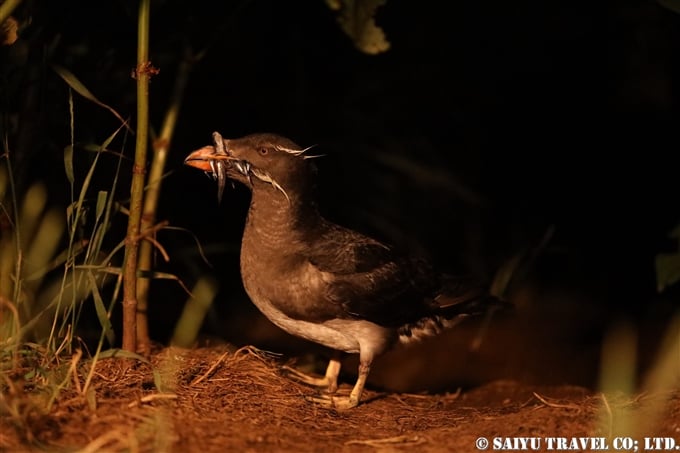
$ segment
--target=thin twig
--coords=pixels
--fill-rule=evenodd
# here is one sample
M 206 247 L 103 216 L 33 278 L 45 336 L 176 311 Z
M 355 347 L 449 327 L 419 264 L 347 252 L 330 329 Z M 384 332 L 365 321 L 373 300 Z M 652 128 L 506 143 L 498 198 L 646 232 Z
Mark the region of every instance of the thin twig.
M 190 386 L 193 386 L 199 383 L 205 379 L 214 372 L 214 371 L 226 357 L 229 353 L 229 351 L 228 351 L 224 353 L 217 359 L 217 360 L 204 374 L 193 381 L 191 382 Z
M 605 410 L 608 417 L 608 438 L 611 438 L 613 434 L 613 414 L 611 408 L 607 399 L 604 393 L 601 393 L 600 396 L 603 402 Z
M 397 444 L 406 445 L 416 445 L 424 443 L 427 440 L 423 437 L 417 435 L 413 436 L 401 435 L 401 436 L 379 439 L 357 440 L 353 440 L 345 442 L 345 445 L 364 445 L 377 448 L 381 448 L 387 445 Z
M 19 356 L 18 352 L 20 343 L 21 341 L 19 336 L 20 334 L 21 328 L 18 311 L 15 305 L 8 300 L 1 296 L 0 297 L 0 306 L 4 306 L 8 308 L 12 313 L 14 324 L 14 332 L 15 338 L 11 337 L 7 340 L 12 342 L 12 370 L 18 370 L 19 366 Z
M 163 246 L 154 238 L 150 236 L 147 236 L 143 238 L 155 246 L 155 247 L 163 257 L 163 258 L 166 263 L 170 261 L 170 259 L 169 255 Z
M 575 404 L 564 404 L 551 402 L 537 393 L 536 392 L 532 392 L 534 396 L 535 397 L 540 401 L 547 406 L 551 407 L 558 408 L 572 409 L 581 410 L 581 407 Z
M 78 376 L 77 369 L 77 364 L 82 356 L 82 350 L 78 349 L 74 355 L 71 363 L 70 370 L 76 390 L 80 394 L 82 394 L 82 387 Z
M 109 431 L 95 439 L 83 448 L 77 451 L 76 453 L 94 453 L 107 450 L 101 450 L 107 445 L 111 445 L 111 451 L 116 451 L 119 449 L 112 446 L 120 446 L 120 439 L 124 436 L 121 436 L 121 430 L 113 429 L 115 430 Z
M 156 393 L 154 394 L 146 395 L 138 400 L 139 401 L 134 401 L 128 404 L 128 408 L 132 408 L 137 406 L 141 403 L 146 403 L 151 402 L 157 400 L 173 400 L 178 398 L 178 394 L 168 393 Z

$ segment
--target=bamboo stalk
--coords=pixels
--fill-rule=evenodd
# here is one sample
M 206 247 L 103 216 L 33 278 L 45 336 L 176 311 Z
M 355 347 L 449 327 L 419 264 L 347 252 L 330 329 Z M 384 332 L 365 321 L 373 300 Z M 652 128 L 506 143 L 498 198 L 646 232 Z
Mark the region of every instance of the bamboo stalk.
M 150 77 L 155 71 L 148 59 L 149 46 L 150 0 L 141 0 L 138 19 L 138 44 L 137 67 L 135 73 L 137 84 L 137 117 L 135 157 L 133 167 L 129 214 L 124 264 L 123 289 L 123 337 L 122 348 L 132 352 L 136 351 L 137 281 L 137 268 L 140 234 L 140 225 L 142 213 L 142 204 L 145 181 L 145 173 L 148 139 L 148 118 L 149 102 L 148 89 Z
M 193 62 L 194 61 L 188 50 L 179 66 L 177 75 L 169 106 L 166 112 L 160 135 L 153 143 L 153 156 L 144 201 L 144 206 L 141 221 L 141 230 L 143 234 L 152 229 L 156 220 L 156 215 L 159 196 L 168 153 L 171 144 L 184 94 Z M 148 303 L 150 279 L 139 279 L 137 283 L 137 350 L 144 355 L 150 353 L 150 342 L 148 328 Z M 140 243 L 138 266 L 139 271 L 151 271 L 153 246 L 151 241 L 145 240 Z

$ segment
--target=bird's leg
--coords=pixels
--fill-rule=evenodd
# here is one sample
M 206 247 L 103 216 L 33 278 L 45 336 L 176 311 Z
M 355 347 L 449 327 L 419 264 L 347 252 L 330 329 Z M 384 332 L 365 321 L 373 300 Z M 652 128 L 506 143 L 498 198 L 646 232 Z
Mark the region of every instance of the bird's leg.
M 325 375 L 325 379 L 328 383 L 327 388 L 328 393 L 332 394 L 336 392 L 338 387 L 338 378 L 341 367 L 341 363 L 339 358 L 335 357 L 331 359 L 330 358 Z
M 284 368 L 291 377 L 305 384 L 313 386 L 326 388 L 327 392 L 331 394 L 337 390 L 338 386 L 337 382 L 341 366 L 339 356 L 334 356 L 330 360 L 326 370 L 325 376 L 322 378 L 313 377 L 292 368 L 286 366 Z
M 354 407 L 358 405 L 360 401 L 370 369 L 370 363 L 360 362 L 358 372 L 358 377 L 356 382 L 350 394 L 349 398 L 347 402 L 347 407 L 338 406 L 338 402 L 336 402 L 336 407 L 340 409 L 345 408 L 349 408 Z
M 370 361 L 360 361 L 357 380 L 349 396 L 350 397 L 334 396 L 308 398 L 314 402 L 319 403 L 324 406 L 342 410 L 349 409 L 358 406 L 363 392 L 370 369 L 371 363 Z

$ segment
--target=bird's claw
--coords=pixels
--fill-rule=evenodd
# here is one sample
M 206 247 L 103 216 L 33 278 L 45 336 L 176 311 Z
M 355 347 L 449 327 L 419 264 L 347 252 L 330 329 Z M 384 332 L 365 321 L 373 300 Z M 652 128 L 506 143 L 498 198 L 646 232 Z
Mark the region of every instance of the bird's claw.
M 283 366 L 282 369 L 288 377 L 304 384 L 324 389 L 330 394 L 334 393 L 337 389 L 337 381 L 334 381 L 327 376 L 319 377 L 310 376 L 293 368 L 287 366 Z
M 323 407 L 331 409 L 340 410 L 338 411 L 347 410 L 356 407 L 359 403 L 358 399 L 352 396 L 353 395 L 347 396 L 322 395 L 318 396 L 311 396 L 304 398 L 308 401 L 318 404 Z

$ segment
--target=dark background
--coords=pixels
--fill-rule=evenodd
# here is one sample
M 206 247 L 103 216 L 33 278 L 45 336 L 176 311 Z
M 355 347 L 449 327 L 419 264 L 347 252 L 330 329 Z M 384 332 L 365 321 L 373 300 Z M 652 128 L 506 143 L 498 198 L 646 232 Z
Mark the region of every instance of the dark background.
M 548 2 L 534 0 L 426 2 L 388 1 L 375 15 L 392 46 L 388 52 L 373 57 L 359 52 L 337 24 L 335 15 L 322 0 L 297 1 L 255 0 L 232 2 L 153 1 L 151 27 L 151 61 L 161 72 L 151 80 L 152 125 L 159 128 L 183 53 L 207 50 L 191 74 L 172 147 L 157 218 L 191 231 L 205 247 L 210 266 L 200 259 L 194 240 L 186 233 L 163 231 L 158 238 L 170 252 L 171 262 L 158 265 L 191 286 L 200 275 L 213 274 L 220 280 L 220 292 L 203 332 L 242 344 L 252 341 L 283 350 L 281 336 L 259 334 L 257 316 L 242 290 L 238 270 L 238 246 L 249 198 L 245 188 L 228 189 L 218 206 L 214 181 L 181 163 L 189 152 L 209 143 L 213 130 L 229 138 L 262 131 L 284 134 L 303 146 L 317 145 L 322 208 L 328 217 L 432 260 L 442 271 L 468 272 L 489 283 L 498 269 L 514 257 L 525 256 L 507 294 L 528 317 L 526 328 L 563 329 L 575 343 L 596 345 L 608 325 L 622 317 L 644 327 L 650 320 L 652 344 L 675 307 L 674 293 L 657 294 L 653 257 L 678 247 L 667 235 L 678 220 L 678 97 L 677 92 L 680 16 L 652 1 Z M 65 207 L 69 198 L 62 152 L 69 141 L 68 86 L 49 68 L 54 62 L 71 70 L 98 98 L 135 122 L 135 81 L 129 76 L 136 62 L 136 2 L 25 1 L 13 15 L 22 23 L 19 42 L 1 49 L 3 120 L 20 190 L 36 179 L 48 183 L 52 203 Z M 161 343 L 167 341 L 187 295 L 173 281 L 154 282 L 150 315 L 152 336 Z M 75 132 L 77 144 L 102 143 L 119 125 L 110 113 L 75 95 Z M 100 164 L 95 183 L 106 189 L 117 158 L 109 156 Z M 91 153 L 76 150 L 76 165 L 80 179 L 90 165 Z M 125 218 L 114 223 L 112 243 L 123 237 Z M 132 158 L 134 139 L 112 145 Z M 122 202 L 128 197 L 129 180 L 122 180 L 117 195 Z M 531 260 L 525 258 L 551 231 L 550 239 Z M 128 179 L 131 162 L 125 160 L 123 173 Z

